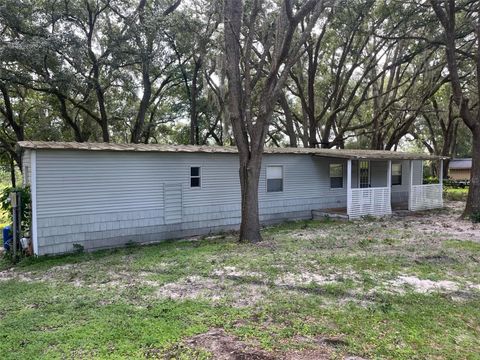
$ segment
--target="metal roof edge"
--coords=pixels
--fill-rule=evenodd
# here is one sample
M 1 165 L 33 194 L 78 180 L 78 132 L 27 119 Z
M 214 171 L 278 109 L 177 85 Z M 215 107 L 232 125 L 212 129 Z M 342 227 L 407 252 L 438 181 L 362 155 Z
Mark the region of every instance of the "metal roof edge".
M 221 146 L 174 145 L 152 144 L 126 144 L 104 143 L 54 142 L 40 141 L 21 141 L 17 143 L 17 147 L 21 149 L 44 150 L 68 150 L 91 151 L 124 151 L 135 152 L 198 153 L 220 153 L 234 154 L 238 153 L 237 148 L 232 146 L 227 147 Z M 267 148 L 263 149 L 265 154 L 290 154 L 309 155 L 332 158 L 339 158 L 357 160 L 369 159 L 384 160 L 434 160 L 447 159 L 449 157 L 426 154 L 381 150 L 349 149 L 297 148 Z

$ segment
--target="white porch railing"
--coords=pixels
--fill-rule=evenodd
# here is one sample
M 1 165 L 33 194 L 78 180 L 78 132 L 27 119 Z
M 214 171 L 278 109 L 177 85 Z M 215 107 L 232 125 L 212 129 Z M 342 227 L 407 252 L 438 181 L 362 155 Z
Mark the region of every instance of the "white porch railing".
M 425 210 L 430 209 L 439 208 L 443 207 L 443 193 L 442 184 L 427 184 L 423 185 L 412 185 L 410 189 L 409 202 L 409 210 L 412 211 Z
M 389 187 L 375 187 L 373 188 L 359 188 L 351 189 L 351 201 L 349 204 L 347 211 L 350 218 L 352 219 L 367 215 L 378 216 L 390 215 L 392 213 L 391 206 L 391 192 Z

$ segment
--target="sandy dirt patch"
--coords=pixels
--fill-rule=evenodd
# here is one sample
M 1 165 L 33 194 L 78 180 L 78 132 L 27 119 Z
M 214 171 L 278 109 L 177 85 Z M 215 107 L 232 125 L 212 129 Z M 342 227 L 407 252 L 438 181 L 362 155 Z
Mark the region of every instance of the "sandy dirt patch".
M 206 333 L 194 336 L 186 340 L 185 344 L 191 348 L 204 350 L 212 354 L 212 359 L 223 360 L 268 360 L 272 359 L 285 360 L 320 360 L 339 359 L 338 355 L 334 357 L 333 350 L 334 347 L 344 344 L 341 339 L 333 338 L 320 337 L 316 338 L 306 338 L 304 337 L 295 339 L 296 345 L 305 346 L 305 349 L 282 351 L 273 351 L 269 352 L 259 349 L 257 344 L 253 343 L 248 343 L 240 340 L 236 337 L 227 333 L 222 329 L 212 329 Z M 345 356 L 343 360 L 365 360 L 363 358 L 352 356 Z
M 215 276 L 223 277 L 240 278 L 250 277 L 251 278 L 258 278 L 260 279 L 264 277 L 264 275 L 258 272 L 249 271 L 237 269 L 236 267 L 232 266 L 225 266 L 225 267 L 218 269 L 213 270 L 212 274 Z
M 222 279 L 198 276 L 188 276 L 176 282 L 171 282 L 159 287 L 155 294 L 156 298 L 165 298 L 178 300 L 193 299 L 205 299 L 213 302 L 226 301 L 237 307 L 251 306 L 262 300 L 269 290 L 268 286 L 256 283 L 240 282 L 230 279 Z
M 443 210 L 436 211 L 420 212 L 413 213 L 406 211 L 399 211 L 395 213 L 392 219 L 397 220 L 402 223 L 406 227 L 420 231 L 427 234 L 436 233 L 441 233 L 443 237 L 448 237 L 463 240 L 470 240 L 480 242 L 480 224 L 471 223 L 473 222 L 460 218 L 462 212 L 465 205 L 465 202 L 453 202 L 447 201 Z
M 462 284 L 458 282 L 447 280 L 441 280 L 435 281 L 427 279 L 421 279 L 415 276 L 401 275 L 394 279 L 387 282 L 386 284 L 390 289 L 403 294 L 407 289 L 411 289 L 416 292 L 424 294 L 436 292 L 447 293 L 456 293 L 461 291 L 476 292 L 480 290 L 480 284 L 474 284 L 470 283 Z

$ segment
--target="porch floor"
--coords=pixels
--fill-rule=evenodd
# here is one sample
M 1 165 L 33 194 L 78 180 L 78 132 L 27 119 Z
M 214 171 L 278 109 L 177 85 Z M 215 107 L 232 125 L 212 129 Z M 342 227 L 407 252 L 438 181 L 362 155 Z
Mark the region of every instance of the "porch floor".
M 343 220 L 347 221 L 349 220 L 349 216 L 348 216 L 346 207 L 344 208 L 330 208 L 324 209 L 312 210 L 312 218 L 315 220 L 321 220 L 327 218 L 339 220 Z

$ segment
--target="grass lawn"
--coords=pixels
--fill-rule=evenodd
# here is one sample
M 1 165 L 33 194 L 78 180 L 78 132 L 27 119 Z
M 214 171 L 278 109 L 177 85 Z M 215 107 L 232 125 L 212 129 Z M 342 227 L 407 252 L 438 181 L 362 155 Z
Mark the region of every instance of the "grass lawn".
M 452 201 L 466 201 L 468 194 L 469 187 L 462 188 L 444 187 L 444 199 Z
M 91 253 L 25 260 L 12 269 L 6 262 L 0 262 L 0 359 L 79 358 L 263 359 L 339 359 L 347 357 L 405 359 L 480 359 L 480 227 L 458 219 L 460 206 L 441 210 L 380 220 L 368 219 L 353 222 L 313 221 L 295 222 L 267 228 L 263 231 L 264 241 L 259 244 L 238 244 L 232 234 Z

